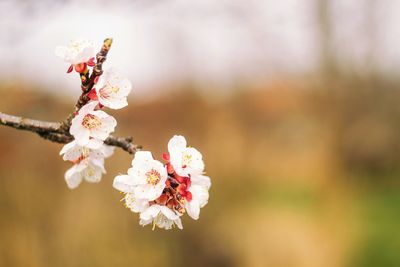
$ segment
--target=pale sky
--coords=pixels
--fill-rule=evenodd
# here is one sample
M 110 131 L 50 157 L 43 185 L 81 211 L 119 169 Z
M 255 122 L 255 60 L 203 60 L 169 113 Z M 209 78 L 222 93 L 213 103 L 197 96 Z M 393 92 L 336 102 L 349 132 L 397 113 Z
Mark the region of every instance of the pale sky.
M 68 65 L 54 55 L 54 48 L 76 38 L 91 39 L 100 46 L 104 37 L 114 37 L 114 43 L 106 65 L 116 67 L 132 80 L 138 94 L 144 94 L 155 85 L 172 81 L 189 80 L 200 82 L 212 81 L 223 84 L 228 87 L 239 80 L 288 74 L 300 74 L 314 71 L 318 63 L 319 47 L 314 6 L 316 0 L 217 0 L 107 1 L 78 0 L 64 1 L 15 1 L 1 0 L 0 5 L 0 56 L 2 63 L 0 67 L 0 79 L 5 80 L 15 79 L 22 80 L 46 87 L 76 90 L 78 78 L 72 75 L 65 75 Z M 334 45 L 340 58 L 352 65 L 363 67 L 370 37 L 365 27 L 363 4 L 371 0 L 335 0 L 333 6 L 333 20 L 335 24 L 335 34 Z M 400 0 L 381 0 L 376 13 L 378 33 L 377 64 L 384 70 L 390 72 L 400 64 L 400 15 Z

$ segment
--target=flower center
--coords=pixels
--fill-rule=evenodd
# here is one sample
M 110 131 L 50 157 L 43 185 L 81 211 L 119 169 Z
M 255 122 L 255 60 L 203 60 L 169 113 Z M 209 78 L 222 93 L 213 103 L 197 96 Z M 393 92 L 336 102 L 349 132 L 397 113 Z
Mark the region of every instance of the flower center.
M 73 41 L 75 42 L 70 43 L 70 47 L 73 51 L 77 53 L 81 50 L 82 50 L 82 43 L 77 41 Z
M 87 114 L 83 119 L 82 124 L 84 127 L 90 130 L 94 128 L 98 127 L 102 124 L 100 119 L 94 115 L 90 114 Z
M 125 200 L 125 206 L 128 208 L 132 208 L 134 205 L 136 201 L 136 200 L 133 194 L 129 193 L 128 192 L 122 200 Z
M 146 173 L 146 181 L 148 184 L 155 185 L 159 182 L 161 178 L 160 178 L 161 176 L 159 172 L 153 169 L 152 170 Z
M 185 153 L 182 158 L 182 164 L 184 168 L 191 164 L 192 160 L 192 155 L 190 154 Z
M 103 99 L 104 98 L 109 98 L 111 94 L 117 94 L 119 92 L 120 88 L 118 86 L 114 86 L 107 82 L 107 84 L 102 88 L 99 91 Z

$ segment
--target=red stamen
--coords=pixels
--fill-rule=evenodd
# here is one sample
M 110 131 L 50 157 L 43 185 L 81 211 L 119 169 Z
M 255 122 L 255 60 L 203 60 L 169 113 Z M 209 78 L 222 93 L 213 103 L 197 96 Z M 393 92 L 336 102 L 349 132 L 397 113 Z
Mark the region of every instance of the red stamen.
M 163 205 L 167 205 L 166 204 L 168 200 L 168 196 L 166 194 L 162 194 L 157 200 L 156 198 L 156 203 Z
M 184 196 L 186 193 L 186 189 L 187 189 L 185 184 L 180 184 L 177 188 L 177 190 L 180 194 Z

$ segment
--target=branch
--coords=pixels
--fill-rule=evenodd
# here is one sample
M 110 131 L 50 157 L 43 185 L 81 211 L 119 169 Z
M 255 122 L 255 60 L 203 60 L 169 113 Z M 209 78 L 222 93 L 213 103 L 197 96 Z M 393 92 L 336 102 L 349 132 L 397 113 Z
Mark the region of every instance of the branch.
M 68 143 L 74 140 L 73 136 L 72 136 L 66 131 L 61 127 L 61 123 L 57 122 L 49 122 L 31 119 L 24 118 L 10 115 L 0 112 L 0 124 L 3 125 L 20 130 L 24 130 L 36 133 L 43 138 L 50 141 L 63 144 Z M 122 138 L 120 137 L 109 136 L 104 142 L 106 144 L 112 146 L 119 147 L 125 151 L 131 154 L 135 154 L 137 150 L 143 148 L 139 145 L 133 144 L 133 138 L 131 137 Z
M 30 131 L 36 133 L 43 138 L 50 141 L 63 144 L 68 143 L 74 140 L 73 136 L 69 132 L 71 122 L 75 115 L 80 109 L 83 106 L 90 100 L 88 94 L 93 88 L 96 78 L 103 74 L 102 66 L 106 59 L 112 43 L 111 37 L 104 40 L 102 48 L 96 55 L 96 63 L 91 74 L 90 75 L 87 67 L 84 73 L 80 74 L 81 80 L 81 85 L 82 93 L 75 106 L 75 112 L 71 113 L 66 120 L 60 123 L 58 122 L 49 122 L 19 117 L 0 112 L 0 125 L 8 126 L 16 129 Z M 132 137 L 127 137 L 125 138 L 109 136 L 104 142 L 106 144 L 112 146 L 119 147 L 131 154 L 135 154 L 137 150 L 141 149 L 141 145 L 134 145 Z
M 39 133 L 42 132 L 47 132 L 64 133 L 60 128 L 61 124 L 56 122 L 49 122 L 30 119 L 10 115 L 0 112 L 0 123 L 3 125 L 9 126 L 13 128 L 35 132 Z
M 65 131 L 69 131 L 70 125 L 71 127 L 71 122 L 75 115 L 74 114 L 79 111 L 81 107 L 82 107 L 90 100 L 88 94 L 93 88 L 95 83 L 95 79 L 103 73 L 102 66 L 106 59 L 112 44 L 112 38 L 108 38 L 104 40 L 103 45 L 100 51 L 96 55 L 96 63 L 93 68 L 93 72 L 90 76 L 88 70 L 83 74 L 80 75 L 81 79 L 81 85 L 82 93 L 79 98 L 75 106 L 75 111 L 69 115 L 67 119 L 63 122 L 61 126 Z

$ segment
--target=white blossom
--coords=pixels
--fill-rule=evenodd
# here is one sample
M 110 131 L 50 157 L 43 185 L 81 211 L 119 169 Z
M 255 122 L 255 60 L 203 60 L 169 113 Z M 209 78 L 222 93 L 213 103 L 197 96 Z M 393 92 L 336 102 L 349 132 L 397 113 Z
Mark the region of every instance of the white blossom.
M 95 162 L 103 163 L 105 158 L 110 157 L 114 151 L 114 147 L 103 145 L 98 146 L 98 142 L 92 138 L 85 147 L 77 144 L 76 140 L 73 141 L 65 145 L 60 152 L 60 155 L 63 155 L 63 160 L 78 163 L 83 160 L 88 159 Z
M 181 176 L 187 177 L 191 175 L 202 174 L 204 170 L 204 163 L 202 159 L 202 154 L 196 149 L 191 147 L 187 147 L 187 143 L 185 137 L 178 135 L 174 135 L 169 141 L 168 145 L 168 149 L 170 157 L 170 162 L 174 169 L 177 174 Z
M 111 156 L 113 154 L 114 148 L 106 145 L 101 145 L 98 149 L 97 143 L 90 141 L 87 146 L 79 146 L 75 140 L 64 146 L 60 152 L 64 160 L 74 162 L 74 166 L 72 167 L 66 172 L 65 177 L 68 187 L 72 189 L 77 187 L 82 181 L 84 179 L 89 182 L 95 183 L 101 180 L 102 173 L 105 173 L 104 164 L 104 159 Z
M 209 177 L 202 175 L 196 175 L 191 177 L 191 184 L 188 190 L 192 196 L 191 200 L 185 202 L 185 208 L 187 212 L 190 217 L 196 220 L 199 218 L 200 208 L 202 208 L 208 203 L 209 195 L 209 189 L 211 185 L 211 182 Z
M 88 62 L 89 60 L 95 56 L 95 49 L 93 43 L 87 40 L 79 39 L 77 40 L 71 41 L 68 46 L 60 46 L 56 47 L 55 52 L 56 55 L 64 59 L 64 61 L 68 62 L 72 65 L 75 65 Z
M 142 212 L 140 214 L 140 220 L 139 224 L 144 226 L 153 223 L 153 230 L 155 226 L 166 229 L 171 229 L 175 224 L 179 229 L 183 229 L 182 223 L 180 217 L 172 210 L 165 206 L 160 205 L 156 204 L 152 205 Z
M 163 190 L 165 187 L 165 183 L 167 179 L 167 172 L 165 166 L 160 162 L 153 159 L 151 152 L 145 151 L 137 151 L 132 162 L 132 167 L 128 171 L 128 175 L 118 175 L 114 180 L 113 187 L 125 193 L 132 193 L 138 199 L 144 199 L 148 201 L 155 200 L 161 195 Z
M 130 209 L 131 211 L 136 213 L 141 212 L 142 212 L 149 207 L 149 201 L 148 201 L 145 199 L 139 199 L 135 197 L 134 193 L 127 193 L 124 198 L 125 203 L 126 207 Z
M 94 110 L 98 104 L 97 100 L 92 102 L 90 102 L 81 108 L 76 116 L 72 120 L 70 130 L 71 135 L 73 135 L 78 145 L 85 146 L 88 144 L 91 139 L 95 140 L 91 142 L 96 142 L 99 147 L 103 142 L 115 128 L 117 124 L 116 120 L 111 116 L 104 112 L 100 110 Z
M 65 175 L 65 179 L 67 184 L 70 189 L 73 189 L 79 186 L 83 179 L 91 183 L 96 183 L 100 182 L 102 174 L 106 172 L 105 171 L 103 164 L 98 164 L 98 162 L 94 162 L 89 160 L 84 160 L 77 164 L 76 164 L 66 171 Z
M 97 82 L 95 86 L 96 94 L 99 102 L 103 105 L 112 109 L 120 109 L 128 105 L 127 97 L 131 90 L 132 86 L 129 80 L 121 77 L 116 71 L 115 69 L 109 69 L 102 74 Z

